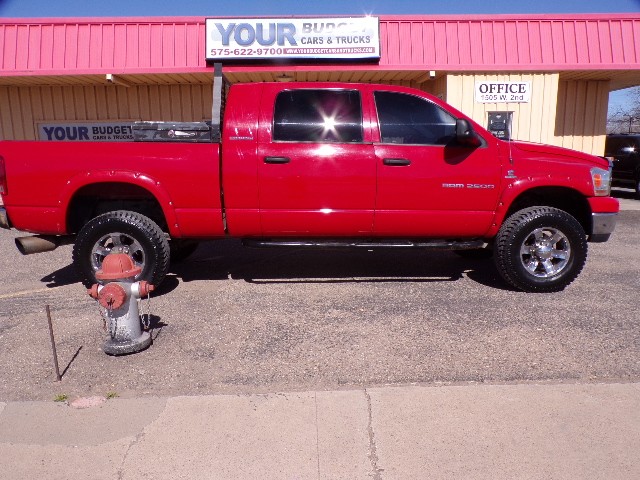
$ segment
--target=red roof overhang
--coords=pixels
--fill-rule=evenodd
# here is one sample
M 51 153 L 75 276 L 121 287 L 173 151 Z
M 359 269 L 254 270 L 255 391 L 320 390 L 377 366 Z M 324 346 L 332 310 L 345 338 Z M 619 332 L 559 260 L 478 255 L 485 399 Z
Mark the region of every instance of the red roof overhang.
M 624 14 L 461 16 L 380 16 L 381 58 L 377 63 L 305 64 L 230 65 L 224 69 L 229 72 L 303 70 L 308 71 L 332 71 L 336 69 L 398 71 L 434 70 L 453 72 L 482 71 L 621 71 L 640 70 L 640 14 Z M 127 75 L 203 73 L 212 71 L 205 61 L 205 36 L 204 17 L 150 17 L 146 18 L 76 18 L 0 19 L 0 77 L 31 76 L 100 75 L 107 73 Z

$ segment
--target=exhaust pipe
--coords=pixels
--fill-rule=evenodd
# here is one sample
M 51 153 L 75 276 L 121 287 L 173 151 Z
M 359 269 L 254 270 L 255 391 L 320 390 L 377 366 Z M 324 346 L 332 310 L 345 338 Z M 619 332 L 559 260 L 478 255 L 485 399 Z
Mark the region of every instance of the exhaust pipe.
M 15 239 L 16 246 L 22 255 L 27 255 L 55 250 L 59 246 L 68 244 L 73 242 L 73 237 L 65 236 L 38 236 L 19 237 Z

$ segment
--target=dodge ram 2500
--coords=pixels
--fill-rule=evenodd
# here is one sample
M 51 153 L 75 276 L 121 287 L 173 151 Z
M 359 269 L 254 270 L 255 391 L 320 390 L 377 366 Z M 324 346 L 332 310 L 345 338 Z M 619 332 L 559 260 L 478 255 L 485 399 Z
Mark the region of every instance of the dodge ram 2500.
M 158 285 L 166 275 L 170 260 L 189 255 L 199 240 L 237 237 L 254 246 L 289 246 L 452 249 L 463 255 L 493 255 L 499 272 L 509 284 L 524 291 L 545 292 L 562 290 L 577 277 L 587 258 L 587 242 L 605 242 L 614 230 L 619 205 L 610 195 L 610 168 L 606 159 L 553 146 L 497 139 L 461 112 L 423 91 L 398 86 L 338 83 L 257 83 L 231 85 L 220 122 L 179 124 L 142 122 L 134 127 L 139 142 L 92 142 L 0 141 L 0 192 L 5 204 L 0 209 L 0 226 L 37 234 L 15 240 L 23 254 L 50 250 L 63 243 L 74 242 L 73 257 L 85 283 L 94 283 L 104 257 L 115 249 L 128 252 L 143 271 L 138 277 Z

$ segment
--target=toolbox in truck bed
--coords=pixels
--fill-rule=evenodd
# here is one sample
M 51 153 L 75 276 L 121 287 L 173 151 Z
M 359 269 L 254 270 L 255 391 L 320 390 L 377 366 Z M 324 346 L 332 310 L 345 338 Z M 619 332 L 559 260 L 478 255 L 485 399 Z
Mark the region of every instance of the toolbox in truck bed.
M 181 142 L 208 143 L 212 141 L 210 125 L 206 122 L 161 122 L 139 121 L 134 123 L 132 130 L 133 130 L 134 141 L 139 142 Z

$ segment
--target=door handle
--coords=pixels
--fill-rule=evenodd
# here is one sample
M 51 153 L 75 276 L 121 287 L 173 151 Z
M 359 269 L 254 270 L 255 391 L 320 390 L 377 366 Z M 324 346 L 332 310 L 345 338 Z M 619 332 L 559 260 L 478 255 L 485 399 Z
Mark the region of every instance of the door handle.
M 269 164 L 286 164 L 290 162 L 290 158 L 286 157 L 265 157 L 264 159 L 264 163 Z
M 383 159 L 383 165 L 394 166 L 409 166 L 411 163 L 411 161 L 407 159 L 397 158 L 387 158 Z

